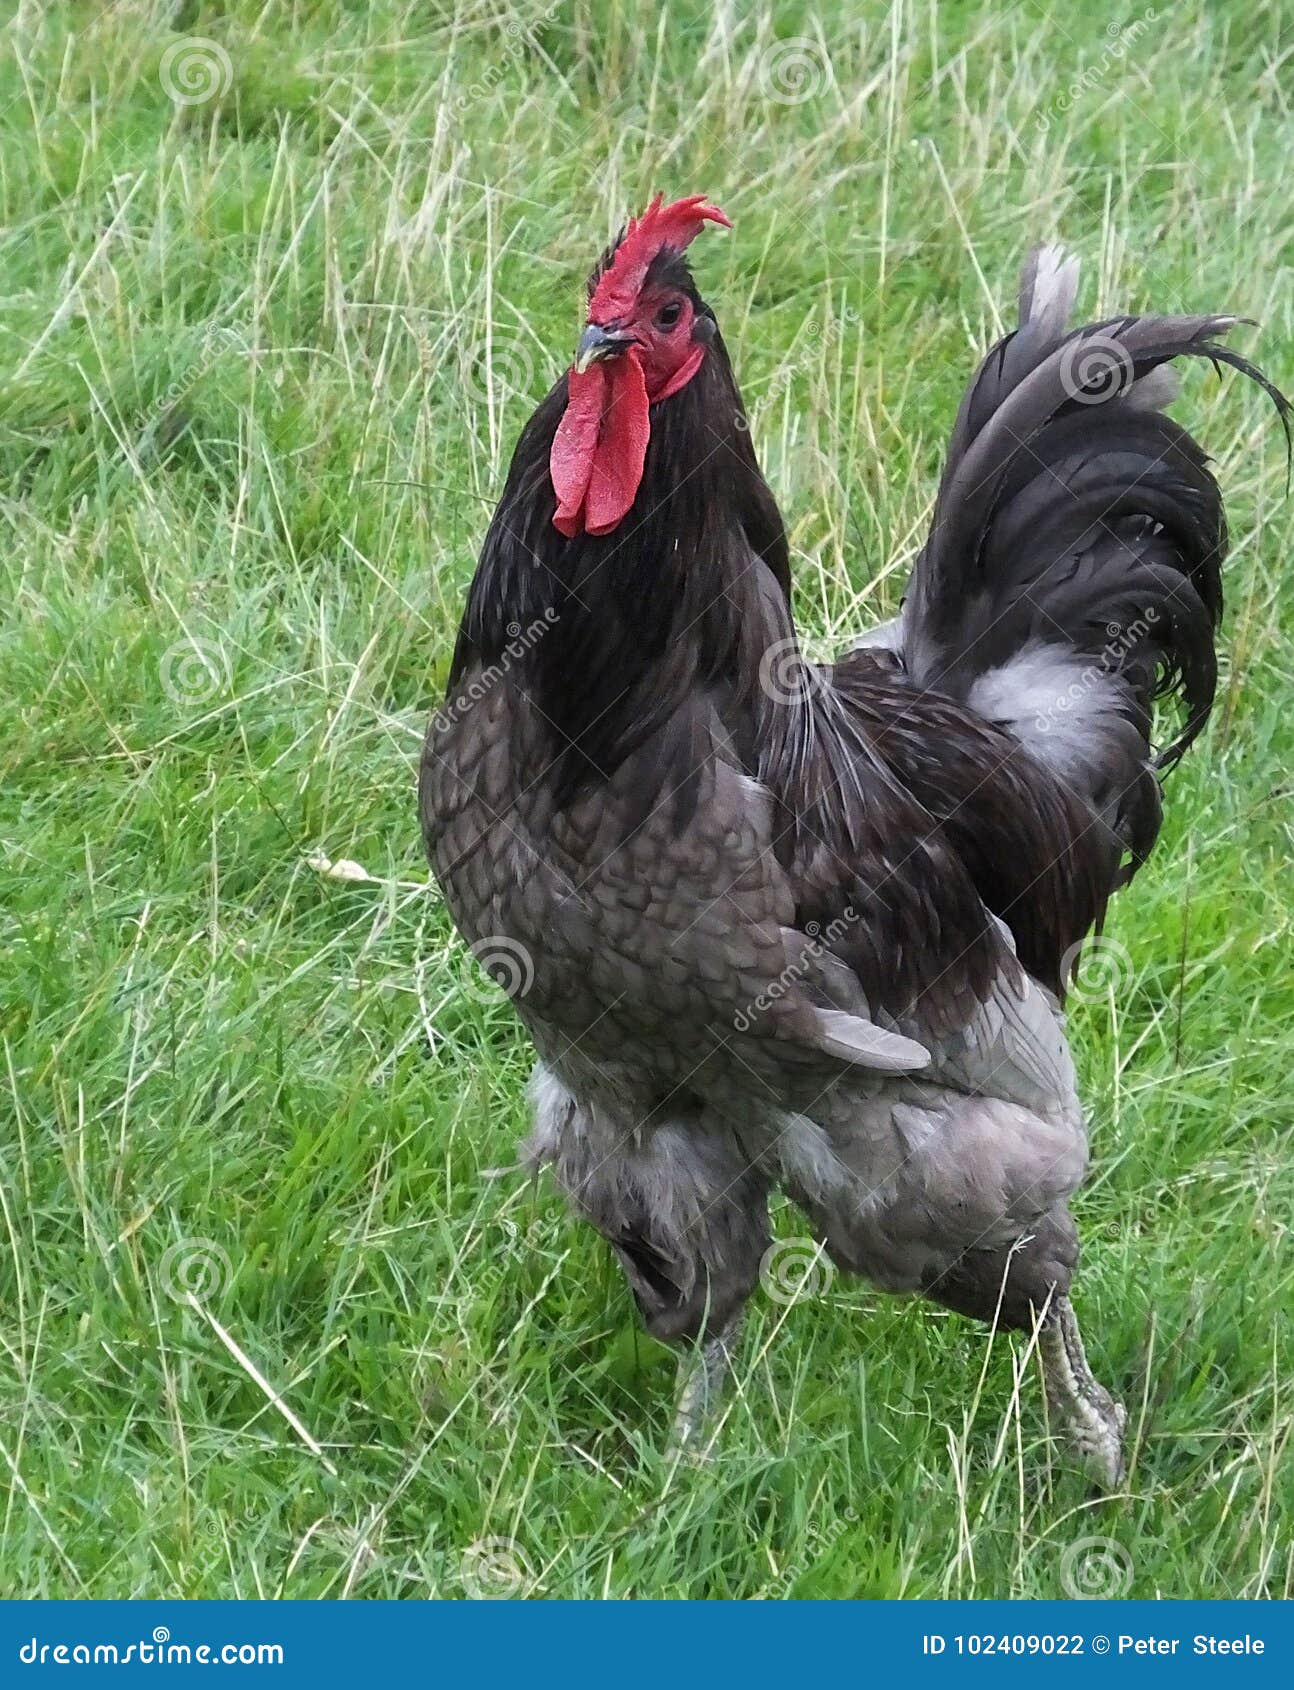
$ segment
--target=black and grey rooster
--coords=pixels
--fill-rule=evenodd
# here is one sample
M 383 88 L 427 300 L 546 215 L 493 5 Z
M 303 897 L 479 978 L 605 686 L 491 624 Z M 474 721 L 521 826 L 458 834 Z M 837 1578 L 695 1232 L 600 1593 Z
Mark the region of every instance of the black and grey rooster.
M 1087 1132 L 1061 1018 L 1067 971 L 1112 894 L 1146 856 L 1160 826 L 1160 774 L 1201 731 L 1213 697 L 1225 530 L 1220 494 L 1200 448 L 1161 408 L 1174 391 L 1170 359 L 1189 354 L 1235 365 L 1285 400 L 1221 341 L 1233 316 L 1128 316 L 1069 331 L 1077 268 L 1053 248 L 1035 252 L 1024 273 L 1019 325 L 976 373 L 957 420 L 930 533 L 897 621 L 827 668 L 807 665 L 796 647 L 784 527 L 757 464 L 724 341 L 680 254 L 707 221 L 728 221 L 699 198 L 647 208 L 594 269 L 577 357 L 523 429 L 468 598 L 444 709 L 431 723 L 421 768 L 421 810 L 430 860 L 458 928 L 485 964 L 502 963 L 538 1053 L 530 1150 L 613 1246 L 649 1329 L 690 1347 L 677 1437 L 697 1439 L 770 1242 L 766 1200 L 778 1185 L 791 1195 L 836 1263 L 893 1292 L 917 1292 L 980 1320 L 1037 1332 L 1053 1412 L 1106 1483 L 1122 1474 L 1123 1410 L 1089 1372 L 1069 1296 L 1079 1245 L 1068 1205 L 1087 1168 Z M 1185 721 L 1166 751 L 1150 745 L 1154 699 L 1179 696 Z

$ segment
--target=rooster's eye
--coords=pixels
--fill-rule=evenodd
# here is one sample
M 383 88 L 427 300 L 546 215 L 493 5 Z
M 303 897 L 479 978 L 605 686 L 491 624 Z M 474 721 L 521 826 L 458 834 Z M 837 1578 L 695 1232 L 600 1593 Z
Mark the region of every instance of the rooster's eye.
M 658 313 L 656 319 L 656 325 L 663 329 L 672 328 L 678 321 L 682 312 L 682 306 L 680 302 L 674 301 L 664 305 Z

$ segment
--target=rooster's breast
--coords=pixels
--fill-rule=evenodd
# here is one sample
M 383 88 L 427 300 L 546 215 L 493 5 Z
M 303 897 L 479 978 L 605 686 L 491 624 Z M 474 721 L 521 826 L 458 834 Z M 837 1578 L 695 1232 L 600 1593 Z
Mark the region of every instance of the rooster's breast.
M 665 792 L 656 803 L 643 801 L 653 763 L 650 745 L 559 810 L 553 802 L 543 735 L 524 697 L 502 682 L 490 688 L 479 675 L 460 684 L 464 707 L 442 711 L 429 730 L 421 768 L 421 813 L 432 867 L 456 926 L 481 963 L 504 983 L 543 1057 L 590 1094 L 648 1114 L 681 1089 L 698 1098 L 751 1096 L 760 1109 L 786 1107 L 816 1095 L 841 1062 L 886 1070 L 926 1061 L 920 1048 L 851 1016 L 824 1012 L 810 997 L 811 972 L 795 957 L 795 897 L 771 847 L 770 794 L 726 760 L 718 732 L 696 772 L 695 802 L 683 818 Z

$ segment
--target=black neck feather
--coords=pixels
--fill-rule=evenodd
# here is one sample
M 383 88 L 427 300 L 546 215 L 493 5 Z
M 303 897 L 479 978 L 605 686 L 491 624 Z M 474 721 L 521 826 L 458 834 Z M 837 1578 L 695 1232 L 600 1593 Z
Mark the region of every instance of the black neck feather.
M 464 675 L 480 666 L 503 665 L 549 728 L 559 805 L 586 781 L 604 779 L 673 717 L 680 704 L 696 690 L 720 692 L 738 720 L 757 692 L 759 663 L 767 642 L 765 600 L 770 591 L 789 602 L 789 564 L 780 515 L 756 462 L 741 400 L 722 341 L 717 332 L 699 372 L 684 388 L 651 408 L 649 441 L 639 493 L 623 522 L 609 535 L 566 538 L 552 525 L 556 502 L 548 467 L 552 440 L 566 403 L 566 376 L 549 392 L 520 437 L 471 589 L 451 669 L 450 696 Z

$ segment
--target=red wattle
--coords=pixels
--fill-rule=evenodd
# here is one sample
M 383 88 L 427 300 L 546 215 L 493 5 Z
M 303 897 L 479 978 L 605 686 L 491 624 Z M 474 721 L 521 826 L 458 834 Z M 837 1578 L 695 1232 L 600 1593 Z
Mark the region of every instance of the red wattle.
M 606 367 L 596 363 L 581 374 L 572 369 L 568 377 L 568 401 L 555 433 L 550 453 L 550 474 L 558 502 L 553 524 L 569 539 L 582 530 L 582 510 L 597 446 L 605 399 Z
M 698 370 L 705 355 L 705 345 L 697 344 L 681 366 L 659 391 L 651 395 L 651 403 L 656 403 L 676 393 L 691 380 Z
M 649 434 L 649 404 L 644 375 L 637 353 L 632 350 L 608 364 L 596 363 L 583 373 L 571 372 L 568 378 L 568 401 L 550 450 L 550 472 L 558 503 L 553 523 L 568 539 L 583 531 L 599 536 L 614 529 L 633 505 L 641 480 Z

